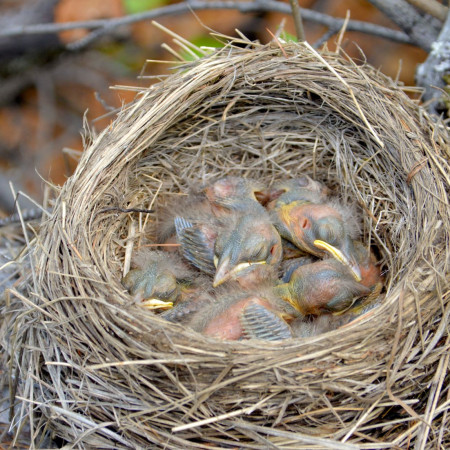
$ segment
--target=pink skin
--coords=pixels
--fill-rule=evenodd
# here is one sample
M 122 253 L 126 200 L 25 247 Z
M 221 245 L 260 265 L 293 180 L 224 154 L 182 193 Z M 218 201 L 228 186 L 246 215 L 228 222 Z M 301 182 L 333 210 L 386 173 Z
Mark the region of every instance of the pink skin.
M 324 218 L 335 217 L 342 220 L 342 216 L 333 208 L 325 205 L 303 204 L 289 208 L 288 214 L 281 214 L 291 229 L 296 239 L 306 247 L 311 247 L 305 239 L 305 231 L 310 229 L 312 225 L 309 216 L 315 220 L 319 220 Z M 324 252 L 314 247 L 308 249 L 317 256 L 323 256 Z
M 356 256 L 357 261 L 359 268 L 361 272 L 361 279 L 360 283 L 369 288 L 372 289 L 379 285 L 383 282 L 380 268 L 377 264 L 376 258 L 372 251 L 366 249 L 361 242 L 355 242 Z
M 241 314 L 245 307 L 251 303 L 256 303 L 261 305 L 270 310 L 275 310 L 268 300 L 258 296 L 249 296 L 233 304 L 222 313 L 214 317 L 208 324 L 203 331 L 203 334 L 222 340 L 237 340 L 243 337 L 243 331 L 240 319 Z

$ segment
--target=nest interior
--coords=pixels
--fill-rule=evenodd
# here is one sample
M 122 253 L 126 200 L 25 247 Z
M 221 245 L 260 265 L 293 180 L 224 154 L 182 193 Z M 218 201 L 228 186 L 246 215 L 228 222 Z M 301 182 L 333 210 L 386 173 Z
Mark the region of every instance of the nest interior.
M 316 52 L 305 44 L 259 45 L 247 43 L 246 49 L 232 44 L 180 69 L 157 84 L 141 91 L 134 102 L 124 108 L 108 129 L 89 141 L 75 173 L 60 190 L 52 214 L 44 220 L 29 247 L 30 270 L 22 289 L 11 290 L 10 353 L 18 375 L 18 394 L 24 402 L 15 421 L 30 415 L 34 433 L 47 428 L 76 446 L 117 447 L 168 446 L 172 448 L 392 448 L 415 444 L 417 448 L 450 446 L 448 423 L 448 389 L 449 247 L 449 142 L 443 125 L 434 122 L 391 80 L 365 64 L 359 65 L 336 53 Z M 316 337 L 279 342 L 223 342 L 205 337 L 177 324 L 170 324 L 133 303 L 119 282 L 137 249 L 152 242 L 159 210 L 191 188 L 229 174 L 255 178 L 268 182 L 305 173 L 325 183 L 343 203 L 356 206 L 362 218 L 363 241 L 377 247 L 386 279 L 384 304 L 345 327 Z M 149 214 L 120 211 L 131 208 L 149 208 Z

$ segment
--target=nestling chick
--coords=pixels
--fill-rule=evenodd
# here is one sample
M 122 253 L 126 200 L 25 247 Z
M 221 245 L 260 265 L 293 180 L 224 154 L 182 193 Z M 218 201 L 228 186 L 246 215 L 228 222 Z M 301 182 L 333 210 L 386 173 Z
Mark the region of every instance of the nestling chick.
M 256 202 L 266 189 L 265 185 L 255 180 L 238 177 L 229 176 L 218 180 L 206 187 L 203 190 L 212 208 L 213 213 L 219 217 L 228 214 L 233 211 L 237 211 L 244 212 L 241 208 L 246 206 L 244 200 L 252 200 Z
M 309 316 L 308 318 L 300 317 L 294 320 L 291 324 L 291 332 L 294 337 L 299 338 L 307 338 L 319 335 L 333 330 L 346 323 L 349 320 L 343 315 L 337 316 L 330 314 L 323 314 L 316 317 Z
M 329 189 L 321 183 L 312 179 L 309 176 L 305 175 L 297 178 L 284 180 L 275 183 L 269 192 L 270 200 L 267 205 L 267 209 L 274 209 L 279 199 L 284 204 L 301 200 L 321 203 L 326 201 L 329 193 Z
M 270 340 L 270 336 L 276 336 L 283 335 L 286 329 L 285 322 L 293 319 L 297 313 L 289 304 L 274 296 L 269 289 L 258 292 L 245 292 L 235 286 L 229 287 L 228 285 L 227 290 L 223 290 L 219 295 L 212 307 L 198 312 L 194 316 L 189 324 L 193 329 L 209 336 L 224 340 L 236 340 L 248 337 L 262 338 L 263 334 L 260 324 L 252 325 L 249 315 L 256 312 L 259 313 L 259 309 L 252 309 L 255 304 L 274 314 L 271 319 L 265 325 L 269 328 L 271 332 L 267 333 L 265 338 Z M 279 329 L 276 325 L 280 325 Z M 253 332 L 256 336 L 252 336 Z
M 279 270 L 280 279 L 282 283 L 288 283 L 290 280 L 294 271 L 301 266 L 314 263 L 319 260 L 311 255 L 305 255 L 303 256 L 292 259 L 286 260 L 285 259 L 282 263 Z
M 157 242 L 160 244 L 172 244 L 175 251 L 179 245 L 177 240 L 176 227 L 174 221 L 175 217 L 182 217 L 189 221 L 196 220 L 203 223 L 209 223 L 213 224 L 216 219 L 214 215 L 210 204 L 203 194 L 191 194 L 187 196 L 180 196 L 177 201 L 173 201 L 166 207 L 161 209 L 158 214 L 159 220 L 157 231 Z
M 163 217 L 158 228 L 158 243 L 176 243 L 174 219 L 180 217 L 189 222 L 206 224 L 206 226 L 210 225 L 214 230 L 218 227 L 217 218 L 229 217 L 237 213 L 244 214 L 247 203 L 257 203 L 256 195 L 265 187 L 255 180 L 229 176 L 218 180 L 208 185 L 198 192 L 192 192 L 187 196 L 182 196 L 166 208 L 161 211 L 159 215 Z
M 276 274 L 276 269 L 281 261 L 282 255 L 281 239 L 264 208 L 253 200 L 242 200 L 239 204 L 246 213 L 233 215 L 213 224 L 205 223 L 193 223 L 185 221 L 184 218 L 176 218 L 178 240 L 181 245 L 183 254 L 193 265 L 207 273 L 211 273 L 213 265 L 215 268 L 213 286 L 216 287 L 229 280 L 236 280 L 245 288 L 256 286 L 263 279 L 269 277 L 274 278 Z
M 360 279 L 360 271 L 357 264 L 353 242 L 357 228 L 354 221 L 346 209 L 337 203 L 329 201 L 324 204 L 324 196 L 318 187 L 313 189 L 309 187 L 293 188 L 288 190 L 269 205 L 273 222 L 282 237 L 296 245 L 301 250 L 321 258 L 327 255 L 331 255 L 342 263 L 350 267 L 356 279 Z
M 284 261 L 292 260 L 295 259 L 303 257 L 308 255 L 309 254 L 300 249 L 295 245 L 291 242 L 283 238 L 282 238 L 283 260 Z
M 245 338 L 272 341 L 279 341 L 293 337 L 293 333 L 286 320 L 280 317 L 279 313 L 270 310 L 258 303 L 251 303 L 244 308 L 240 319 L 243 330 L 243 334 Z
M 164 309 L 171 308 L 176 301 L 192 286 L 195 276 L 194 272 L 190 269 L 175 255 L 158 251 L 142 250 L 137 255 L 134 262 L 137 268 L 130 270 L 127 275 L 123 278 L 122 283 L 139 304 L 149 309 Z
M 363 243 L 358 241 L 354 241 L 355 256 L 361 273 L 361 279 L 360 283 L 374 291 L 380 290 L 383 282 L 383 279 L 381 275 L 381 271 L 374 254 L 371 250 L 366 248 Z
M 366 307 L 370 308 L 370 304 L 374 302 L 380 295 L 383 285 L 383 278 L 381 275 L 381 271 L 374 254 L 370 249 L 368 250 L 360 241 L 354 241 L 355 256 L 361 275 L 360 283 L 370 289 L 370 293 L 365 297 L 355 302 L 350 311 L 354 314 L 360 314 Z
M 292 274 L 289 282 L 275 286 L 274 293 L 284 300 L 288 302 L 304 316 L 311 315 L 318 315 L 326 313 L 341 313 L 350 308 L 356 299 L 369 294 L 370 289 L 357 282 L 349 269 L 344 265 L 333 259 L 329 259 L 298 267 Z
M 307 318 L 303 317 L 299 317 L 290 323 L 290 327 L 293 337 L 300 338 L 306 338 L 319 335 L 331 331 L 335 330 L 348 324 L 381 305 L 381 302 L 378 298 L 377 301 L 372 302 L 356 309 L 352 307 L 351 309 L 340 315 L 328 314 L 324 314 L 314 317 L 311 316 Z
M 215 287 L 231 279 L 241 280 L 246 283 L 245 287 L 256 286 L 266 277 L 273 277 L 276 269 L 282 260 L 282 251 L 281 238 L 272 223 L 269 216 L 263 207 L 256 203 L 245 202 L 247 206 L 245 215 L 240 216 L 235 223 L 228 223 L 218 235 L 215 246 L 215 258 L 216 272 L 213 285 Z
M 174 307 L 162 313 L 161 317 L 170 322 L 176 323 L 189 324 L 193 316 L 201 311 L 205 311 L 212 307 L 215 302 L 215 296 L 211 286 L 210 280 L 205 277 L 196 278 L 194 285 L 183 293 L 178 299 L 174 305 Z

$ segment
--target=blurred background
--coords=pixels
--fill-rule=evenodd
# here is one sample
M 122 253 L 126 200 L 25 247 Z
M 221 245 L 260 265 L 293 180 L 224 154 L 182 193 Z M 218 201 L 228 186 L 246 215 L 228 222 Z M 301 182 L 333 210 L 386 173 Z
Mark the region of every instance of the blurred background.
M 49 34 L 37 34 L 0 36 L 0 218 L 10 214 L 15 206 L 8 180 L 13 182 L 15 189 L 23 191 L 42 203 L 43 187 L 46 182 L 61 185 L 73 171 L 83 146 L 81 133 L 84 119 L 94 133 L 100 131 L 114 119 L 114 110 L 133 99 L 135 91 L 126 87 L 144 87 L 158 80 L 146 77 L 170 72 L 170 65 L 149 63 L 145 60 L 172 60 L 177 59 L 160 45 L 165 42 L 172 44 L 173 38 L 147 21 L 116 27 L 88 45 L 83 41 L 90 38 L 89 30 L 78 29 Z M 63 24 L 67 22 L 117 18 L 175 4 L 172 0 L 1 0 L 0 5 L 0 31 L 16 25 L 45 24 Z M 198 10 L 176 15 L 172 14 L 156 18 L 158 22 L 196 45 L 217 46 L 218 42 L 208 34 L 212 30 L 234 37 L 237 29 L 251 39 L 265 43 L 273 39 L 269 31 L 275 34 L 282 23 L 287 34 L 295 35 L 294 23 L 289 15 L 276 12 L 242 13 L 235 10 Z M 417 46 L 405 44 L 359 32 L 345 32 L 341 47 L 352 57 L 360 61 L 364 59 L 388 75 L 409 86 L 414 85 L 414 75 L 417 64 L 425 60 L 427 52 Z M 367 0 L 299 0 L 299 6 L 337 18 L 345 18 L 348 13 L 351 20 L 365 21 L 398 30 L 398 26 Z M 334 50 L 338 36 L 324 36 L 328 28 L 305 19 L 306 39 L 312 44 L 326 41 L 329 48 Z

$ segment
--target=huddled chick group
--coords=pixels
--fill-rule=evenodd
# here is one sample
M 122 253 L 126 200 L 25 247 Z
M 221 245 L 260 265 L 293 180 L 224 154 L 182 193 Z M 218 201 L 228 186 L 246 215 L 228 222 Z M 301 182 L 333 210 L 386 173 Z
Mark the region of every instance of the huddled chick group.
M 375 304 L 382 287 L 382 278 L 374 254 L 356 239 L 357 229 L 350 213 L 336 201 L 328 198 L 328 188 L 306 176 L 277 183 L 269 189 L 257 181 L 238 177 L 226 177 L 206 186 L 200 193 L 191 195 L 170 210 L 169 217 L 160 228 L 159 244 L 175 244 L 176 251 L 141 251 L 134 262 L 137 267 L 129 272 L 122 283 L 142 306 L 157 311 L 168 321 L 182 323 L 206 335 L 225 340 L 253 339 L 280 340 L 295 337 L 305 337 L 329 330 L 351 320 Z

